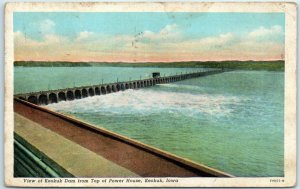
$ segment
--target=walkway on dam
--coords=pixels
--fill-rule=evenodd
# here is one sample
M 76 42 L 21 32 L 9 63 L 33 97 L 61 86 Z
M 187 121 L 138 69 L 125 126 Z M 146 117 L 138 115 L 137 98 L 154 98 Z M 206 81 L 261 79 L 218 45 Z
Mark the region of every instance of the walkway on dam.
M 15 129 L 15 133 L 20 137 L 25 140 L 30 144 L 47 156 L 47 157 L 55 162 L 65 169 L 67 172 L 76 177 L 138 177 L 138 175 L 127 169 L 114 163 L 107 159 L 83 147 L 72 141 L 67 139 L 60 135 L 50 130 L 45 128 L 39 124 L 28 119 L 24 117 L 19 114 L 15 113 L 14 115 Z

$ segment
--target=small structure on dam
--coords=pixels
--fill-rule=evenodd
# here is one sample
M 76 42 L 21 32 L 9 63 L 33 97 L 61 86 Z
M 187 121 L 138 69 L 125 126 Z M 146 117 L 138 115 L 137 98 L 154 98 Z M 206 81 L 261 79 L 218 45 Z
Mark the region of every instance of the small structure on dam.
M 15 97 L 29 102 L 34 104 L 41 105 L 45 105 L 62 101 L 69 101 L 93 96 L 98 95 L 104 95 L 115 92 L 122 91 L 129 89 L 136 89 L 154 86 L 154 85 L 159 84 L 163 84 L 173 82 L 204 76 L 221 73 L 224 71 L 220 69 L 215 69 L 213 70 L 196 72 L 177 75 L 166 76 L 164 77 L 160 77 L 160 72 L 152 72 L 152 78 L 137 80 L 120 82 L 87 86 L 75 87 L 71 88 L 43 91 L 21 94 L 14 95 Z
M 153 78 L 159 78 L 160 76 L 160 72 L 153 72 L 152 75 Z

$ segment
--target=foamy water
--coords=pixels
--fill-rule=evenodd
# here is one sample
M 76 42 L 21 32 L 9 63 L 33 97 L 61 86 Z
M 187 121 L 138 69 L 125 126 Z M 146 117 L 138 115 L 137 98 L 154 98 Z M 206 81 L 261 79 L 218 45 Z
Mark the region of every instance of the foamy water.
M 226 97 L 222 95 L 194 94 L 179 92 L 175 92 L 159 91 L 150 88 L 146 89 L 132 90 L 132 89 L 112 94 L 92 97 L 85 98 L 80 100 L 56 103 L 47 106 L 53 110 L 62 112 L 66 111 L 70 113 L 100 113 L 125 114 L 146 115 L 163 112 L 176 113 L 182 114 L 184 116 L 193 116 L 197 118 L 197 115 L 204 114 L 218 116 L 226 116 L 232 112 L 230 106 L 238 104 L 241 100 L 236 97 Z M 160 87 L 169 87 L 169 84 L 164 84 Z

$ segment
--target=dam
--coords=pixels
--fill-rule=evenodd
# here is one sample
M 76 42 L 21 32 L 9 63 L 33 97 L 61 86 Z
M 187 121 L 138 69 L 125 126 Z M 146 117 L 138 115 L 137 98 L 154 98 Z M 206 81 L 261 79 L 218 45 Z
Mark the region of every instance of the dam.
M 98 95 L 104 95 L 115 92 L 122 91 L 129 89 L 136 89 L 149 87 L 153 86 L 157 84 L 164 84 L 199 77 L 221 73 L 225 71 L 222 69 L 215 69 L 213 70 L 196 72 L 192 73 L 181 74 L 168 76 L 165 77 L 155 76 L 151 78 L 138 80 L 119 82 L 104 84 L 93 85 L 89 86 L 85 86 L 69 88 L 53 90 L 35 92 L 15 95 L 15 97 L 29 102 L 34 104 L 41 105 L 45 105 L 55 103 L 62 101 L 69 101 L 93 96 Z

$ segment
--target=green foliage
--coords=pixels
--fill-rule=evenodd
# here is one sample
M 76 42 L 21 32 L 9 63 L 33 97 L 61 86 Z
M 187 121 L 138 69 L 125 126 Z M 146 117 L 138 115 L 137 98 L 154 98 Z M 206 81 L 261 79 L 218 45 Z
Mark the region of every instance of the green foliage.
M 280 71 L 284 71 L 284 61 L 279 60 L 277 61 L 216 61 L 200 62 L 196 61 L 184 62 L 175 62 L 167 63 L 163 62 L 155 63 L 150 62 L 148 63 L 132 63 L 116 62 L 112 63 L 106 62 L 48 62 L 26 61 L 15 61 L 14 66 L 38 67 L 73 67 L 80 66 L 78 67 L 85 66 L 104 66 L 127 67 L 184 67 L 207 68 L 223 68 L 227 69 L 248 70 L 261 70 Z
M 92 66 L 88 63 L 84 62 L 66 62 L 62 61 L 58 62 L 54 62 L 36 61 L 15 61 L 14 64 L 14 66 L 32 67 L 75 67 L 80 66 L 78 67 L 87 66 Z

